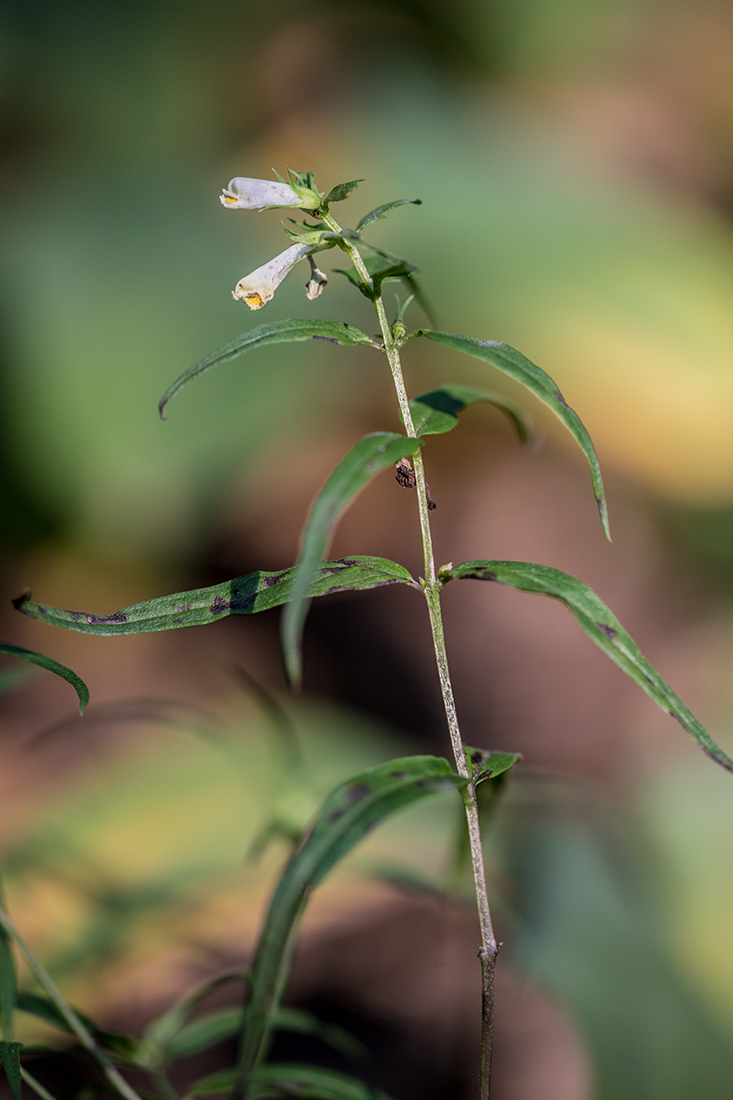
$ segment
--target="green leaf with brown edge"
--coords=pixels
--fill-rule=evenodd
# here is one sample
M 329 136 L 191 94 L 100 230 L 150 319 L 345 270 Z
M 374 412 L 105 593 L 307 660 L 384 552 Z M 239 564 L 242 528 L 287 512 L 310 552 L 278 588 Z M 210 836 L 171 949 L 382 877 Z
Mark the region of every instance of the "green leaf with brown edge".
M 333 187 L 324 200 L 326 206 L 333 202 L 337 202 L 344 201 L 352 191 L 356 189 L 360 183 L 364 181 L 362 178 L 339 184 Z
M 274 572 L 260 571 L 216 585 L 144 601 L 107 616 L 97 616 L 83 612 L 63 610 L 32 602 L 29 593 L 14 601 L 17 610 L 34 619 L 72 631 L 98 635 L 115 635 L 153 632 L 212 623 L 228 615 L 257 613 L 281 605 L 291 598 L 295 574 L 295 567 Z M 320 564 L 308 587 L 307 598 L 351 590 L 364 590 L 400 582 L 415 587 L 416 583 L 405 568 L 391 560 L 367 556 L 354 556 Z
M 463 788 L 467 781 L 454 772 L 446 760 L 430 756 L 413 756 L 390 761 L 365 771 L 337 787 L 327 799 L 285 868 L 273 897 L 252 965 L 249 996 L 243 1020 L 242 1047 L 238 1084 L 235 1095 L 244 1095 L 272 1024 L 271 1019 L 291 937 L 311 892 L 320 883 L 336 862 L 345 856 L 376 824 L 392 814 L 428 796 L 452 788 Z
M 10 1088 L 13 1100 L 22 1100 L 21 1071 L 19 1054 L 24 1044 L 18 1042 L 0 1041 L 0 1057 Z
M 83 680 L 72 670 L 51 658 L 39 653 L 4 643 L 0 643 L 0 654 L 16 658 L 43 668 L 66 680 L 76 691 L 79 701 L 80 714 L 82 714 L 89 701 L 89 689 Z M 24 596 L 13 602 L 16 609 L 25 598 Z
M 301 638 L 310 598 L 310 589 L 322 566 L 321 559 L 326 550 L 336 523 L 357 494 L 379 473 L 393 465 L 401 458 L 414 454 L 421 445 L 419 440 L 388 432 L 376 432 L 363 437 L 348 453 L 336 467 L 313 503 L 303 531 L 296 575 L 290 591 L 282 622 L 282 644 L 286 673 L 291 684 L 299 685 L 301 677 Z
M 590 468 L 595 497 L 606 536 L 610 541 L 610 533 L 604 489 L 598 459 L 589 434 L 575 411 L 569 407 L 558 387 L 549 375 L 512 347 L 495 341 L 483 341 L 462 335 L 419 328 L 412 336 L 422 336 L 487 362 L 522 384 L 533 393 L 553 411 L 575 438 L 584 454 Z
M 360 330 L 344 322 L 322 319 L 303 320 L 287 319 L 259 326 L 239 336 L 195 364 L 182 374 L 168 389 L 161 399 L 158 406 L 161 419 L 165 419 L 164 412 L 167 403 L 182 390 L 188 382 L 215 367 L 254 349 L 281 342 L 303 342 L 314 339 L 320 339 L 343 346 L 352 347 L 361 345 L 378 346 L 376 342 Z
M 377 221 L 385 218 L 388 211 L 403 204 L 411 204 L 422 205 L 422 200 L 415 198 L 406 198 L 387 203 L 373 210 L 362 218 L 356 226 L 356 232 L 360 232 L 364 228 Z
M 419 396 L 410 401 L 416 435 L 441 434 L 455 428 L 458 422 L 458 414 L 470 405 L 477 403 L 488 403 L 494 405 L 507 415 L 513 422 L 521 441 L 526 444 L 531 439 L 531 429 L 529 421 L 521 408 L 516 403 L 502 395 L 471 386 L 445 384 L 440 387 Z
M 715 742 L 662 677 L 644 657 L 633 640 L 610 610 L 589 587 L 572 576 L 551 567 L 525 562 L 481 560 L 468 562 L 441 571 L 440 576 L 446 582 L 453 579 L 475 579 L 493 581 L 524 591 L 539 593 L 559 599 L 566 605 L 587 635 L 664 710 L 678 721 L 708 756 L 728 770 L 733 772 L 733 761 Z

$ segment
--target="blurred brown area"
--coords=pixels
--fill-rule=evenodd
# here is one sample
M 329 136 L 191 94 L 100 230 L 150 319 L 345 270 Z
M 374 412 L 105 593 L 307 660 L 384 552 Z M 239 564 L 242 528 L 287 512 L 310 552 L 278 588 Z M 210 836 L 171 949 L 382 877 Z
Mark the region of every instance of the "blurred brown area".
M 716 739 L 730 746 L 731 581 L 733 577 L 733 230 L 733 7 L 726 1 L 463 0 L 449 7 L 429 0 L 266 5 L 266 9 L 170 2 L 42 3 L 7 3 L 0 19 L 4 72 L 0 88 L 2 229 L 0 336 L 3 639 L 61 659 L 89 682 L 93 705 L 76 724 L 69 686 L 42 675 L 0 698 L 4 766 L 0 771 L 0 840 L 7 857 L 9 896 L 52 961 L 105 892 L 74 884 L 74 861 L 88 858 L 105 816 L 99 805 L 74 819 L 73 799 L 125 769 L 166 772 L 145 756 L 152 743 L 172 760 L 180 752 L 165 725 L 234 729 L 246 763 L 274 798 L 278 786 L 258 756 L 262 718 L 230 674 L 236 664 L 283 697 L 276 613 L 167 634 L 98 639 L 50 630 L 15 614 L 8 602 L 27 586 L 48 604 L 103 613 L 161 594 L 292 564 L 308 505 L 340 457 L 366 431 L 400 429 L 387 372 L 367 350 L 301 346 L 263 351 L 195 382 L 157 422 L 157 398 L 186 366 L 255 322 L 228 294 L 237 279 L 284 247 L 275 214 L 222 213 L 215 196 L 231 175 L 271 176 L 271 167 L 314 170 L 320 188 L 364 175 L 341 220 L 403 195 L 423 198 L 373 228 L 375 242 L 415 260 L 446 329 L 509 341 L 550 372 L 592 433 L 607 480 L 614 543 L 604 542 L 586 468 L 560 430 L 532 403 L 543 447 L 523 452 L 497 411 L 468 409 L 457 432 L 431 440 L 426 455 L 438 562 L 504 557 L 553 565 L 590 583 Z M 592 646 L 561 605 L 475 581 L 445 589 L 446 632 L 464 738 L 470 744 L 523 752 L 527 772 L 562 776 L 639 830 L 620 851 L 650 849 L 643 874 L 661 939 L 723 1049 L 733 1045 L 733 958 L 729 941 L 731 840 L 728 789 L 681 731 Z M 374 1030 L 380 1086 L 399 1098 L 470 1095 L 475 1049 L 475 925 L 468 909 L 348 880 L 334 888 L 304 941 L 291 996 Z M 394 753 L 448 751 L 425 613 L 416 592 L 393 588 L 315 602 L 305 634 L 305 740 L 335 780 Z M 680 1096 L 685 1082 L 645 1078 L 643 1056 L 620 1085 L 598 1042 L 600 1008 L 570 983 L 568 958 L 546 942 L 544 969 L 516 947 L 533 918 L 517 898 L 540 889 L 541 872 L 497 855 L 493 874 L 507 940 L 500 987 L 495 1088 L 497 1100 Z M 136 1029 L 188 982 L 248 953 L 283 849 L 270 849 L 254 883 L 237 880 L 239 862 L 267 809 L 252 787 L 255 808 L 207 897 L 193 868 L 176 918 L 176 890 L 130 921 L 117 962 L 69 963 L 64 979 L 86 1006 Z M 387 475 L 372 482 L 341 521 L 331 551 L 386 555 L 421 573 L 414 496 Z M 260 319 L 331 315 L 373 331 L 373 319 L 336 273 L 318 303 L 305 303 L 298 268 Z M 412 395 L 450 379 L 501 388 L 503 380 L 415 341 L 404 352 Z M 129 876 L 145 852 L 133 782 L 109 799 L 130 814 Z M 661 1024 L 650 1066 L 685 1047 Z M 321 745 L 311 727 L 331 723 L 341 748 Z M 422 858 L 416 839 L 393 840 L 401 859 Z M 169 793 L 184 817 L 192 779 Z M 565 819 L 564 793 L 537 833 Z M 715 1061 L 690 1025 L 687 1046 Z M 707 1082 L 698 1095 L 725 1097 L 725 1085 Z M 647 942 L 629 917 L 625 942 Z M 677 806 L 682 840 L 668 841 Z M 124 896 L 124 875 L 104 897 Z M 619 1029 L 616 1061 L 630 1047 Z M 640 985 L 627 1002 L 646 1004 Z

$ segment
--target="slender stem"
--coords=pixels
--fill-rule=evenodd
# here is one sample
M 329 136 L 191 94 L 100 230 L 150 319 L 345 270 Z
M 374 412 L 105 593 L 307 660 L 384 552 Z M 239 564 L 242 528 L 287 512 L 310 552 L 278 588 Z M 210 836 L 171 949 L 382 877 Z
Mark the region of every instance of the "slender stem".
M 475 785 L 469 782 L 463 793 L 481 937 L 480 957 L 482 978 L 482 1014 L 479 1100 L 489 1100 L 493 1025 L 495 968 L 499 948 L 495 936 L 489 907 Z M 419 450 L 413 455 L 425 573 L 423 591 L 426 599 L 442 696 L 457 772 L 465 778 L 470 780 L 470 772 L 465 755 L 456 710 L 448 663 L 440 602 L 441 580 L 436 574 L 429 515 L 428 496 L 422 457 Z M 383 338 L 385 354 L 390 366 L 403 422 L 408 437 L 417 438 L 404 382 L 398 346 L 387 318 L 381 293 L 375 297 L 374 304 Z M 366 286 L 373 289 L 373 284 L 359 251 L 352 242 L 346 240 L 341 242 Z M 328 214 L 323 219 L 334 232 L 341 232 L 340 227 Z
M 21 1077 L 38 1096 L 43 1100 L 57 1100 L 54 1096 L 21 1065 L 20 1071 Z
M 51 977 L 22 938 L 11 922 L 4 908 L 0 905 L 0 925 L 8 935 L 14 939 L 33 973 L 65 1021 L 70 1030 L 77 1038 L 82 1046 L 96 1061 L 115 1090 L 127 1100 L 141 1100 L 138 1094 L 121 1075 L 104 1052 L 100 1049 L 92 1035 L 78 1016 L 65 1000 Z

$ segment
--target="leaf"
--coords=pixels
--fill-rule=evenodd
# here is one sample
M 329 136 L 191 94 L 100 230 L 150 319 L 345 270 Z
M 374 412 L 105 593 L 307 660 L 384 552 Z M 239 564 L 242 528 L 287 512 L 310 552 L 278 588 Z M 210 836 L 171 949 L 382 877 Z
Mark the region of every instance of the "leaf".
M 422 205 L 422 200 L 414 198 L 406 198 L 387 203 L 373 210 L 362 218 L 356 227 L 356 232 L 360 232 L 364 228 L 377 221 L 385 218 L 388 211 L 403 204 L 411 204 Z
M 596 500 L 606 536 L 610 541 L 610 534 L 605 496 L 598 460 L 590 437 L 578 415 L 567 404 L 561 392 L 549 375 L 512 347 L 493 341 L 481 341 L 467 336 L 422 329 L 412 335 L 422 336 L 485 361 L 521 383 L 553 410 L 575 438 L 584 454 L 590 467 Z
M 51 1000 L 40 995 L 21 991 L 17 996 L 17 1009 L 44 1021 L 75 1037 L 76 1033 L 71 1029 L 67 1020 Z M 120 1033 L 106 1031 L 100 1028 L 88 1017 L 75 1008 L 74 1013 L 94 1038 L 118 1057 L 126 1061 L 132 1060 L 136 1045 L 128 1036 Z
M 522 443 L 527 443 L 531 435 L 530 425 L 524 413 L 516 403 L 499 394 L 468 386 L 446 384 L 437 389 L 425 393 L 410 401 L 414 425 L 418 436 L 443 433 L 453 429 L 458 424 L 458 414 L 470 405 L 482 402 L 493 404 L 507 414 L 514 423 Z
M 282 625 L 282 642 L 286 672 L 291 684 L 299 684 L 301 677 L 300 647 L 303 625 L 307 614 L 310 589 L 322 566 L 320 564 L 335 526 L 344 510 L 373 477 L 402 458 L 415 453 L 421 444 L 419 440 L 392 433 L 379 432 L 364 436 L 335 468 L 312 506 L 303 531 L 296 575 L 289 594 Z
M 522 758 L 522 754 L 491 751 L 464 745 L 464 751 L 472 782 L 477 785 L 487 779 L 494 778 L 503 774 Z
M 342 274 L 368 298 L 373 301 L 381 292 L 382 283 L 386 280 L 406 277 L 410 277 L 416 269 L 406 261 L 398 260 L 390 260 L 380 255 L 364 257 L 364 262 L 372 281 L 373 290 L 365 287 L 358 272 L 353 266 L 347 269 L 334 269 L 335 272 Z
M 63 610 L 32 602 L 28 593 L 14 602 L 17 610 L 31 618 L 73 631 L 99 635 L 135 634 L 208 624 L 231 614 L 252 614 L 278 606 L 290 599 L 296 568 L 272 572 L 260 571 L 218 585 L 178 593 L 138 603 L 108 616 L 98 616 L 82 612 Z M 320 564 L 307 592 L 308 598 L 349 590 L 365 590 L 389 584 L 400 583 L 417 586 L 406 568 L 386 559 L 364 556 L 354 556 Z
M 337 1025 L 321 1021 L 310 1013 L 289 1007 L 279 1007 L 272 1016 L 272 1029 L 307 1035 L 318 1039 L 352 1061 L 363 1061 L 368 1055 L 367 1049 L 361 1042 Z
M 343 346 L 351 347 L 361 345 L 378 346 L 374 340 L 358 329 L 343 322 L 323 319 L 304 320 L 288 319 L 259 326 L 239 336 L 195 364 L 182 374 L 164 394 L 159 404 L 160 419 L 165 419 L 164 411 L 167 404 L 187 383 L 215 366 L 233 359 L 255 348 L 282 342 L 303 342 L 310 339 L 321 339 Z
M 257 1068 L 252 1076 L 252 1088 L 247 1100 L 263 1100 L 276 1097 L 297 1097 L 306 1100 L 389 1100 L 386 1094 L 357 1079 L 332 1070 L 309 1065 L 281 1064 L 270 1063 Z
M 0 1045 L 0 1058 L 8 1080 L 13 1100 L 22 1100 L 21 1083 L 21 1072 L 19 1056 L 23 1043 L 2 1041 Z
M 467 781 L 453 772 L 446 760 L 429 756 L 413 756 L 391 761 L 365 771 L 336 788 L 327 799 L 285 868 L 272 900 L 252 966 L 249 998 L 245 1008 L 239 1083 L 247 1084 L 271 1025 L 270 1019 L 291 935 L 311 893 L 336 863 L 348 853 L 379 821 L 421 799 L 452 787 L 464 787 Z
M 82 679 L 70 669 L 49 657 L 23 648 L 7 644 L 0 643 L 0 654 L 13 657 L 33 664 L 50 671 L 69 682 L 76 691 L 79 701 L 80 714 L 82 714 L 89 701 L 89 689 Z M 17 609 L 19 601 L 15 600 L 14 604 Z M 26 598 L 21 596 L 21 602 Z
M 364 182 L 362 178 L 337 185 L 333 187 L 324 200 L 326 206 L 333 202 L 339 202 L 345 200 L 351 192 L 357 188 L 360 182 Z
M 0 928 L 0 1040 L 5 1041 L 11 1040 L 13 1031 L 13 1021 L 17 1000 L 17 974 L 10 940 L 4 929 Z
M 664 710 L 676 719 L 710 757 L 729 771 L 733 771 L 733 761 L 716 743 L 661 676 L 643 656 L 633 640 L 609 609 L 590 588 L 577 579 L 554 568 L 531 563 L 487 560 L 466 562 L 440 573 L 446 580 L 470 578 L 493 581 L 525 591 L 541 593 L 560 599 L 572 613 L 586 634 Z
M 137 1046 L 135 1054 L 136 1064 L 145 1068 L 160 1069 L 173 1058 L 184 1056 L 180 1053 L 174 1055 L 169 1053 L 185 1029 L 188 1017 L 202 1001 L 214 991 L 231 982 L 248 982 L 249 974 L 241 970 L 236 970 L 218 976 L 205 982 L 193 991 L 184 995 L 169 1009 L 149 1025 Z M 237 1010 L 237 1017 L 241 1020 L 241 1010 Z M 195 1027 L 198 1021 L 189 1026 Z

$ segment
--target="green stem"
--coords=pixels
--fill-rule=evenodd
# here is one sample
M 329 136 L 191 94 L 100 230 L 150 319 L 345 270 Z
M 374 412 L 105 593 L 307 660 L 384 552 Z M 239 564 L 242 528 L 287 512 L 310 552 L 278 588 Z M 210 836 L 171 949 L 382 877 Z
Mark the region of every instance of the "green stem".
M 21 1065 L 20 1071 L 21 1077 L 38 1096 L 43 1100 L 57 1100 L 54 1096 Z
M 77 1038 L 80 1044 L 98 1064 L 113 1087 L 126 1100 L 141 1100 L 138 1094 L 121 1075 L 104 1052 L 100 1049 L 92 1035 L 72 1008 L 68 1005 L 51 977 L 22 938 L 11 922 L 4 908 L 0 905 L 0 925 L 7 935 L 14 939 L 36 978 L 65 1021 L 70 1030 Z
M 490 1093 L 490 1075 L 493 1028 L 495 967 L 499 948 L 495 936 L 489 907 L 475 785 L 469 783 L 464 794 L 464 800 L 481 937 L 480 957 L 482 977 L 482 1015 L 479 1100 L 488 1100 Z M 425 574 L 422 588 L 426 599 L 441 690 L 456 768 L 461 777 L 470 778 L 457 716 L 448 663 L 440 601 L 441 581 L 436 572 L 430 525 L 427 489 L 422 454 L 418 451 L 413 456 Z M 403 377 L 399 349 L 388 321 L 381 293 L 373 299 L 384 343 L 384 351 L 390 365 L 400 410 L 407 436 L 417 438 Z M 367 287 L 373 290 L 373 283 L 359 251 L 352 242 L 344 240 L 341 244 Z M 335 233 L 342 229 L 328 214 L 323 219 Z

